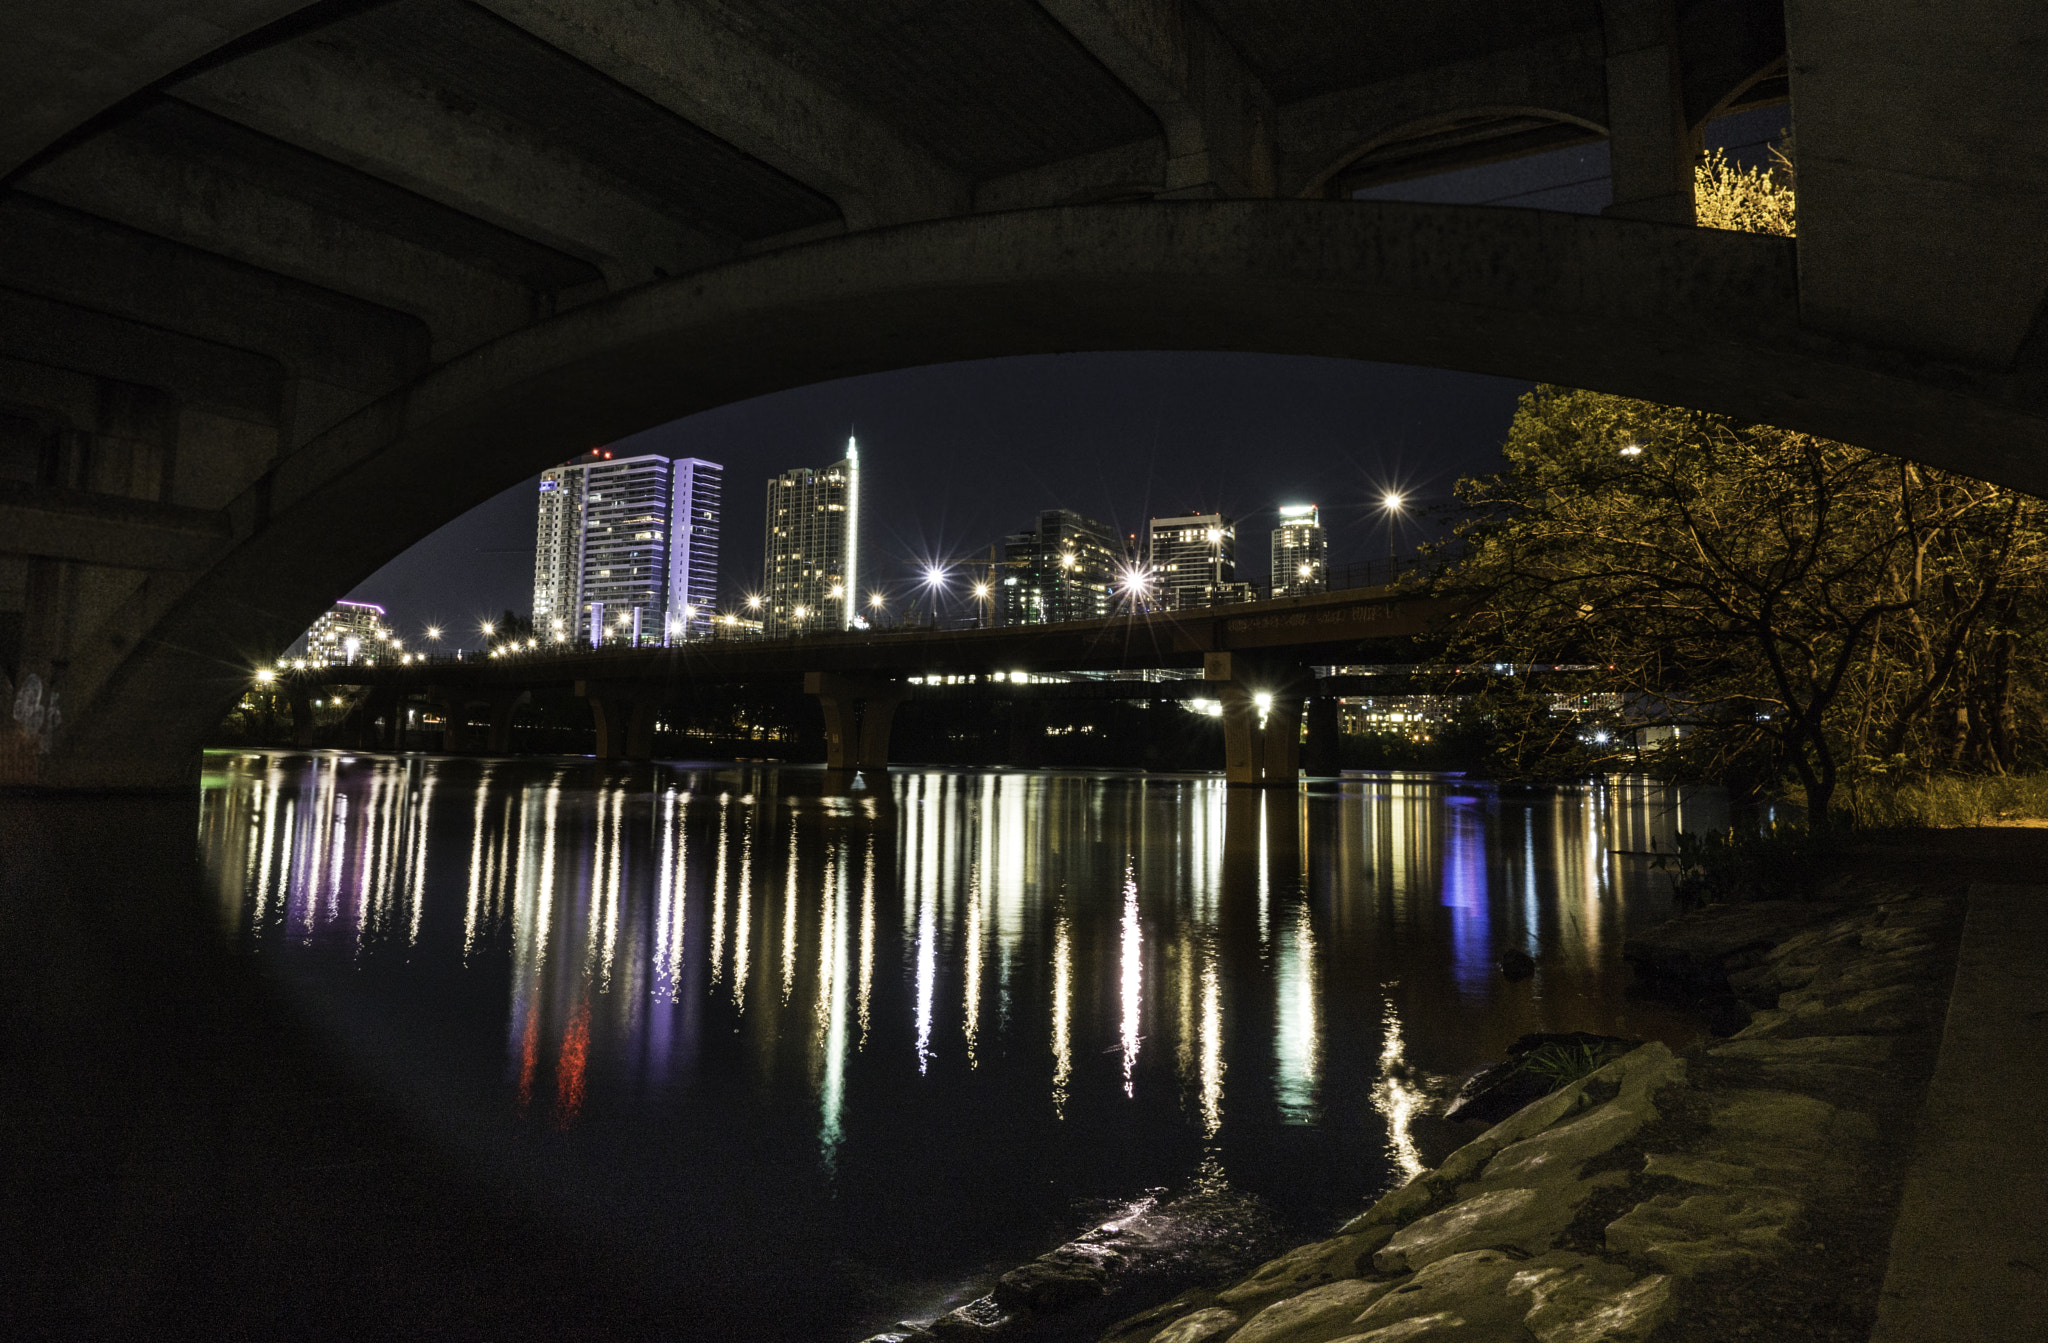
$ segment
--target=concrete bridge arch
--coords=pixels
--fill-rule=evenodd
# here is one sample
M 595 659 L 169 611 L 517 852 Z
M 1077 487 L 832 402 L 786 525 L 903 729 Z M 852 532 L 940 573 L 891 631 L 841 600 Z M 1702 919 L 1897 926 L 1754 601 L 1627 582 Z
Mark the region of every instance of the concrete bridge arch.
M 902 226 L 825 241 L 642 287 L 529 327 L 442 366 L 310 440 L 225 510 L 235 527 L 191 573 L 157 575 L 69 668 L 71 725 L 44 778 L 57 783 L 167 782 L 189 769 L 195 741 L 246 685 L 250 667 L 297 634 L 327 603 L 428 531 L 533 471 L 589 445 L 696 411 L 819 380 L 954 360 L 1073 350 L 1237 350 L 1395 361 L 1583 385 L 1788 425 L 2032 484 L 2045 409 L 1996 374 L 1960 382 L 1954 369 L 1905 369 L 1848 343 L 1818 340 L 1798 327 L 1793 246 L 1788 240 L 1619 220 L 1458 207 L 1286 201 L 1184 201 L 1032 211 Z
M 0 646 L 0 673 L 56 687 L 66 722 L 53 755 L 5 751 L 7 781 L 158 784 L 186 776 L 198 730 L 319 606 L 434 525 L 547 460 L 677 415 L 815 380 L 948 360 L 1065 350 L 1250 350 L 1400 361 L 1599 387 L 1802 427 L 2046 491 L 2048 153 L 2030 11 L 1992 0 L 1930 8 L 1900 0 L 1552 0 L 1420 7 L 1375 0 L 1026 0 L 602 3 L 598 0 L 30 1 L 0 20 Z M 1782 100 L 1792 102 L 1801 151 L 1799 240 L 1738 237 L 1690 228 L 1694 131 L 1715 112 Z M 1610 218 L 1303 199 L 1605 134 L 1613 170 Z

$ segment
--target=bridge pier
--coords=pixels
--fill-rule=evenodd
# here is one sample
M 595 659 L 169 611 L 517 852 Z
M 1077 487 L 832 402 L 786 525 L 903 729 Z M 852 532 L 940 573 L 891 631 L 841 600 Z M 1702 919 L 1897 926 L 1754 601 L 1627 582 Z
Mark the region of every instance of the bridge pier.
M 1290 786 L 1300 777 L 1303 669 L 1292 664 L 1258 662 L 1230 652 L 1205 654 L 1205 679 L 1215 684 L 1221 702 L 1225 742 L 1225 776 L 1229 786 Z
M 612 691 L 589 682 L 577 681 L 576 692 L 590 703 L 596 735 L 595 757 L 605 760 L 646 761 L 652 759 L 652 731 L 659 706 L 658 699 L 645 692 Z
M 488 700 L 488 720 L 486 748 L 490 754 L 500 756 L 511 754 L 511 734 L 516 707 L 527 696 L 525 691 L 509 695 L 500 694 Z
M 902 682 L 883 678 L 812 672 L 805 675 L 805 692 L 817 696 L 824 714 L 828 769 L 886 770 L 888 763 L 888 747 L 894 714 L 909 692 Z
M 447 753 L 470 753 L 476 748 L 468 720 L 468 699 L 460 689 L 452 690 L 431 686 L 424 697 L 428 705 L 439 710 L 443 716 L 444 728 L 441 749 Z
M 1305 772 L 1311 777 L 1332 777 L 1341 773 L 1340 739 L 1341 729 L 1338 700 L 1335 695 L 1319 692 L 1306 702 L 1306 729 L 1302 752 L 1302 762 Z
M 293 678 L 288 681 L 286 688 L 292 725 L 292 743 L 295 748 L 304 749 L 313 746 L 314 724 L 309 690 L 303 682 Z

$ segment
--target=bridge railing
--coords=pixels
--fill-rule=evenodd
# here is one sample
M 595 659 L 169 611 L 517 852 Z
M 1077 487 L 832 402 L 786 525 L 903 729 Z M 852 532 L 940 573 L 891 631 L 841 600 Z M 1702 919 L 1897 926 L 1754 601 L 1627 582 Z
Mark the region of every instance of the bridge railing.
M 1161 615 L 1176 610 L 1212 610 L 1249 602 L 1387 586 L 1421 570 L 1422 559 L 1406 555 L 1331 567 L 1313 579 L 1234 583 L 1205 598 L 1174 608 L 1160 594 L 1131 600 L 1126 594 L 1112 614 Z M 509 640 L 489 649 L 454 652 L 417 652 L 375 660 L 377 667 L 469 666 L 507 661 L 530 661 L 598 652 L 586 637 L 564 640 L 536 640 L 532 647 Z M 915 634 L 1005 626 L 999 606 L 991 600 L 982 611 L 918 619 L 909 611 L 904 619 L 877 621 L 863 632 L 872 635 Z M 694 632 L 673 642 L 687 644 L 760 643 L 816 636 L 834 631 L 805 627 L 772 633 L 716 627 L 710 632 Z M 606 642 L 605 650 L 625 649 L 629 644 Z M 1015 622 L 1049 626 L 1068 622 Z M 288 670 L 287 660 L 280 660 L 278 670 Z M 644 647 L 660 646 L 649 641 Z

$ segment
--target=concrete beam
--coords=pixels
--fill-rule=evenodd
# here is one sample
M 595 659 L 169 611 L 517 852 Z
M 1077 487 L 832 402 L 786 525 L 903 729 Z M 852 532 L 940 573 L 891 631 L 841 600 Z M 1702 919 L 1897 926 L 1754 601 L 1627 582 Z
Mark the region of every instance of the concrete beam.
M 316 36 L 241 57 L 173 84 L 169 94 L 230 120 L 383 179 L 598 266 L 612 288 L 628 287 L 665 274 L 680 274 L 735 255 L 737 240 L 714 237 L 631 193 L 588 164 L 479 108 L 455 105 L 429 87 Z
M 281 366 L 263 356 L 13 290 L 0 289 L 0 357 L 159 389 L 186 403 L 194 403 L 274 426 L 280 419 L 286 377 Z
M 446 254 L 334 216 L 318 206 L 198 161 L 168 156 L 156 146 L 115 129 L 95 137 L 23 176 L 17 188 L 40 198 L 419 318 L 433 333 L 433 358 L 443 360 L 532 321 L 541 309 L 534 293 L 494 272 L 466 264 Z
M 850 230 L 946 216 L 965 210 L 968 185 L 965 179 L 873 118 L 762 51 L 701 8 L 676 4 L 603 4 L 585 0 L 477 0 L 494 13 L 836 202 Z
M 1993 369 L 2010 368 L 2048 305 L 2048 123 L 2041 115 L 2044 86 L 2044 12 L 2028 0 L 1960 0 L 1935 6 L 1908 0 L 1787 0 L 1786 13 L 1797 136 L 1801 317 L 1815 329 Z
M 1274 128 L 1279 194 L 1317 198 L 1338 193 L 1345 171 L 1355 160 L 1393 139 L 1475 115 L 1538 116 L 1605 134 L 1607 103 L 1604 45 L 1597 30 L 1563 34 L 1534 45 L 1491 53 L 1284 105 L 1276 110 Z
M 1267 197 L 1275 194 L 1271 132 L 1273 100 L 1211 20 L 1187 0 L 1039 0 L 1042 7 L 1158 116 L 1165 130 L 1167 149 L 1165 195 Z
M 309 0 L 191 0 L 169 7 L 155 0 L 11 0 L 6 17 L 7 41 L 0 45 L 0 180 L 50 145 L 129 96 L 236 39 L 308 6 Z
M 1681 63 L 1673 0 L 1605 0 L 1601 6 L 1605 35 L 1610 164 L 1613 198 L 1608 215 L 1686 225 L 1695 222 L 1693 172 L 1698 150 L 1684 111 Z
M 18 193 L 0 197 L 0 284 L 161 329 L 259 353 L 282 364 L 288 372 L 369 396 L 378 395 L 423 371 L 429 357 L 427 328 L 416 318 L 367 303 Z
M 85 492 L 0 484 L 0 554 L 38 557 L 93 565 L 134 569 L 197 570 L 232 541 L 232 525 L 224 513 Z

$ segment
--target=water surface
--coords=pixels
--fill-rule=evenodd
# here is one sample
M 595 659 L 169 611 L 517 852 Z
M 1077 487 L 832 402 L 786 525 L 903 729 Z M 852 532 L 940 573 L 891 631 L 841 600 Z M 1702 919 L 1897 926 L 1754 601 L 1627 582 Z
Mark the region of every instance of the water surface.
M 1201 1190 L 1260 1208 L 1288 1236 L 1316 1236 L 1419 1167 L 1418 1115 L 1454 1075 L 1528 1031 L 1581 1029 L 1685 1042 L 1692 1022 L 1624 995 L 1621 939 L 1670 913 L 1665 880 L 1632 853 L 1721 821 L 1713 800 L 1645 784 L 1507 797 L 1439 775 L 1375 775 L 1295 790 L 1229 790 L 1215 777 L 899 770 L 869 787 L 813 769 L 241 753 L 209 757 L 201 841 L 231 937 L 290 986 L 457 1160 L 580 1233 L 598 1230 L 722 1338 L 850 1338 L 904 1314 L 923 1317 L 1149 1192 Z M 1533 980 L 1506 983 L 1496 961 L 1510 947 L 1538 957 Z

